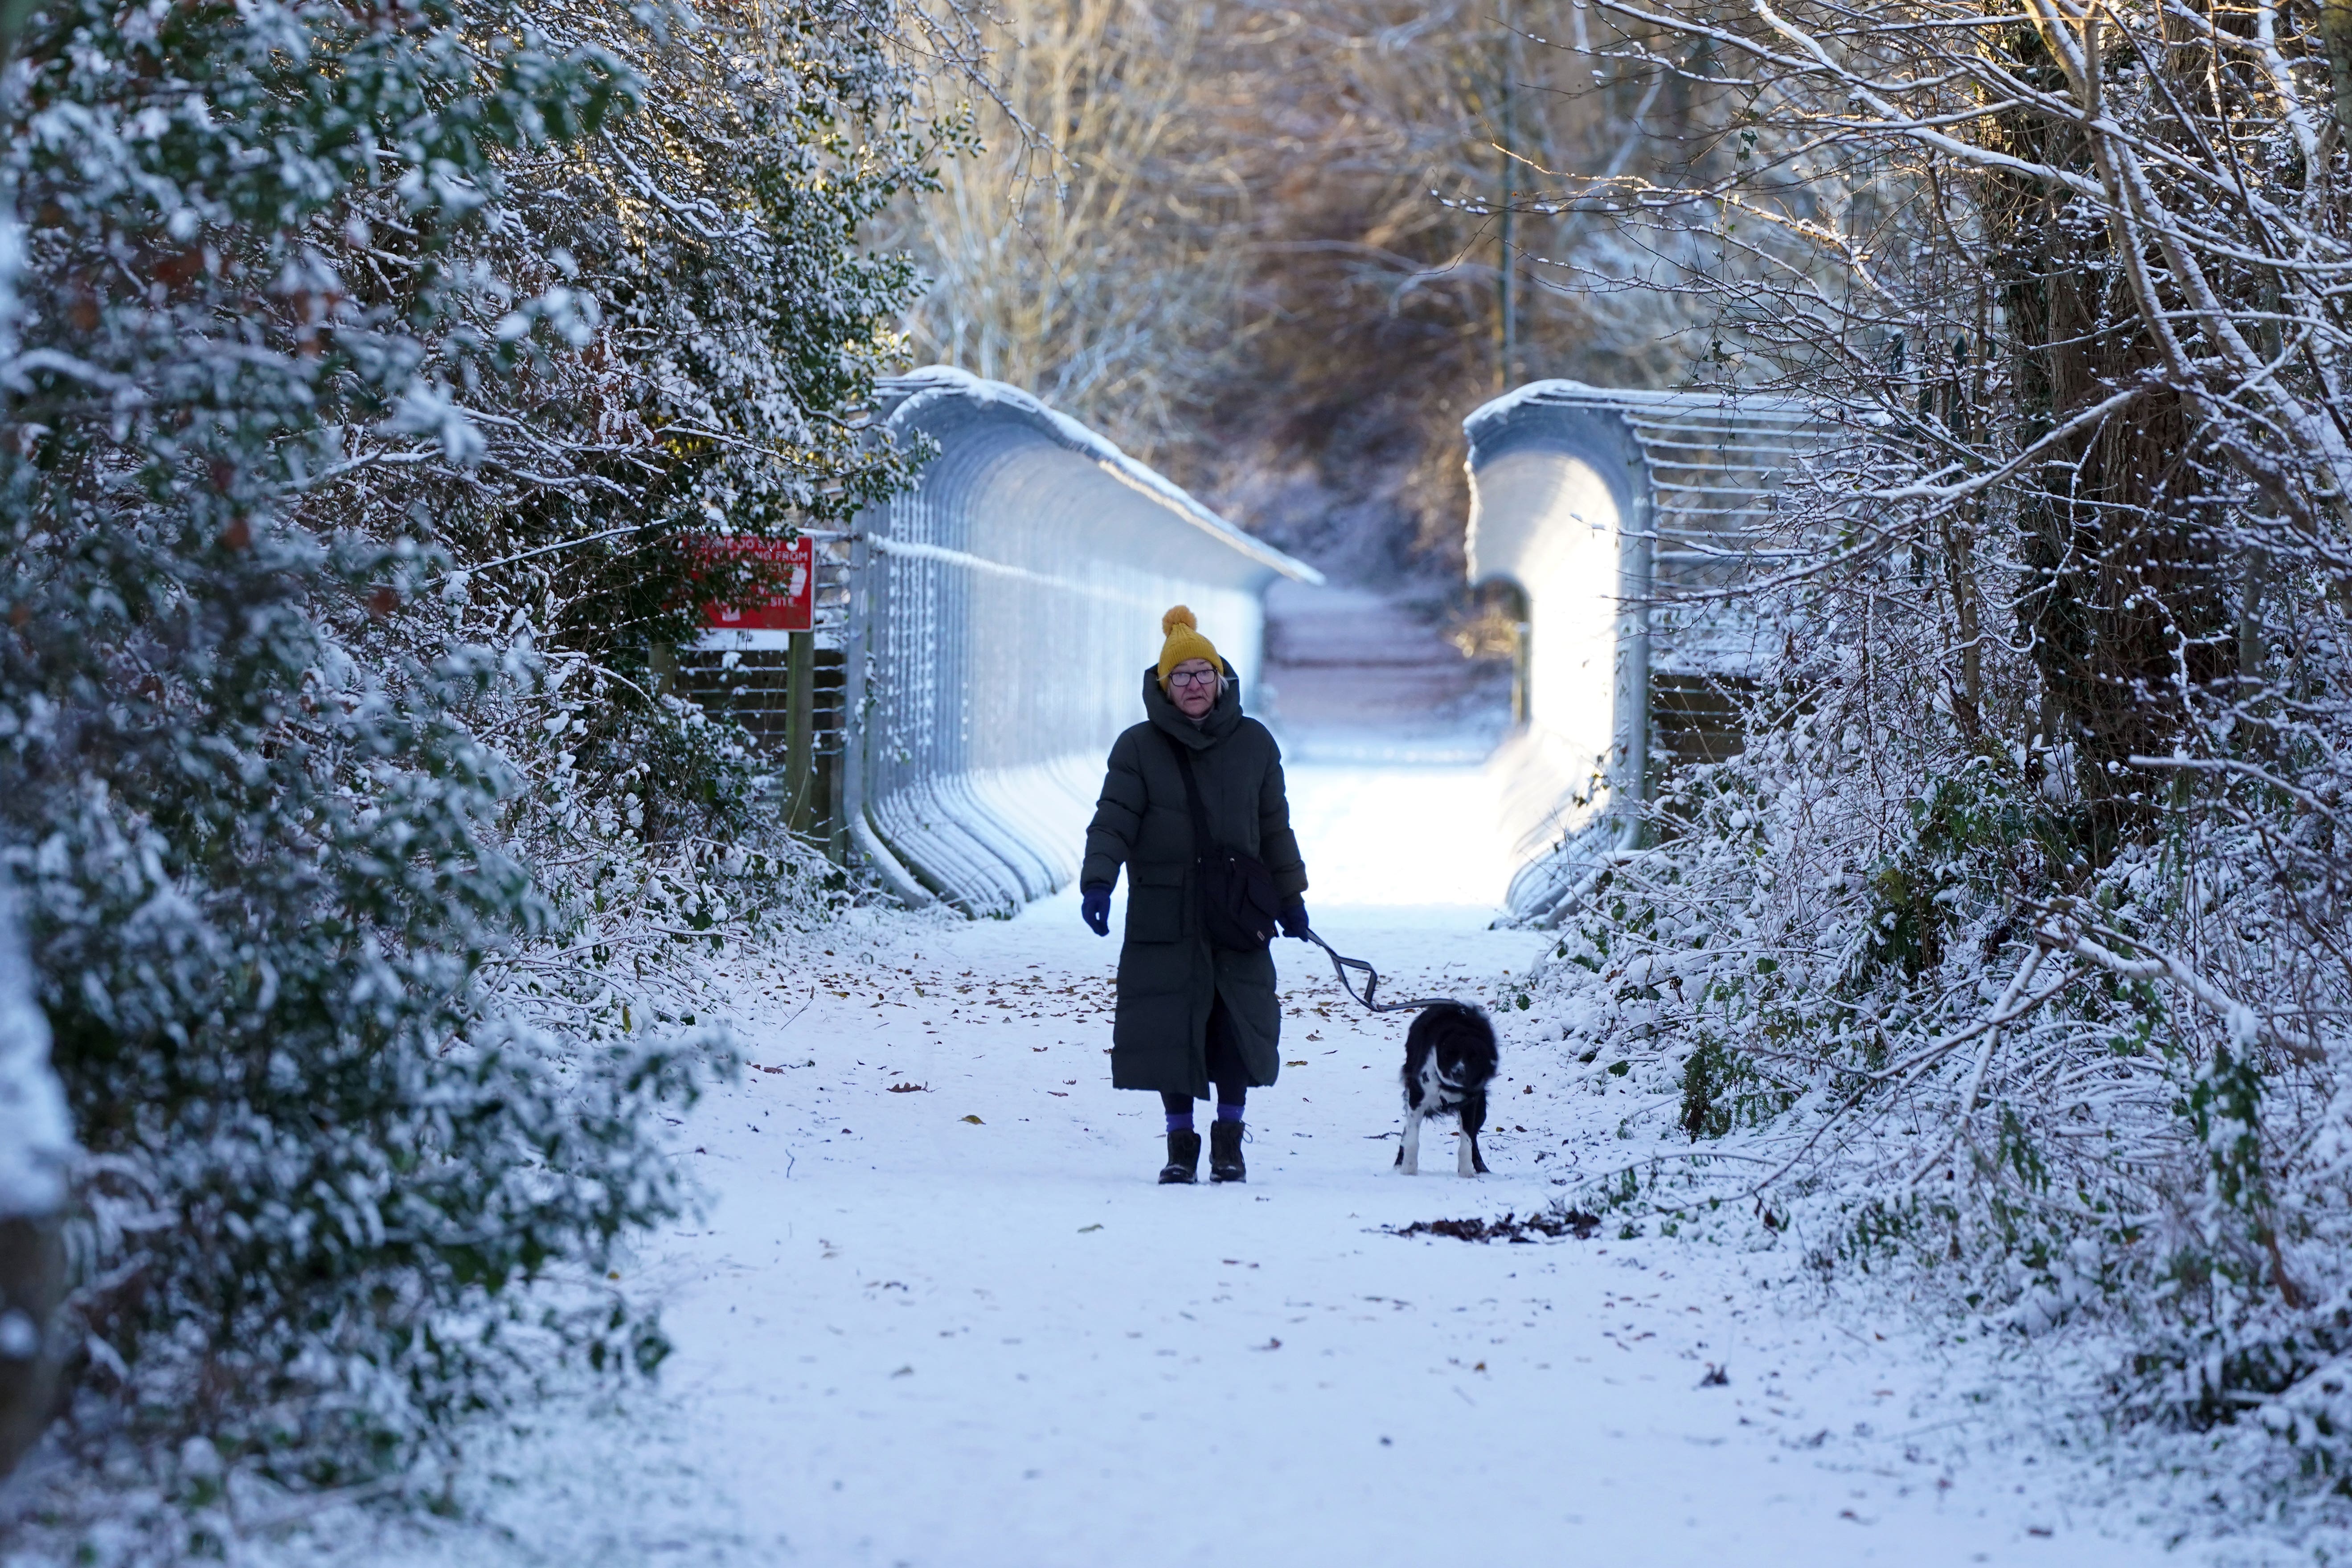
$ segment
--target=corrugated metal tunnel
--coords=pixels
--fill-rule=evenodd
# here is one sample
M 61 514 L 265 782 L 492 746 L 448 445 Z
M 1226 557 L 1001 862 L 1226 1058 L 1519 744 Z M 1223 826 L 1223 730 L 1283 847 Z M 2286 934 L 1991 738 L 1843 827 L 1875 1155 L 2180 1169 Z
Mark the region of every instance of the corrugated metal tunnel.
M 1465 421 L 1473 501 L 1466 552 L 1472 586 L 1507 582 L 1524 601 L 1523 725 L 1496 759 L 1504 774 L 1505 826 L 1520 866 L 1507 900 L 1521 919 L 1556 920 L 1607 857 L 1632 849 L 1641 831 L 1641 809 L 1658 768 L 1681 761 L 1717 761 L 1738 746 L 1738 695 L 1759 670 L 1758 629 L 1735 590 L 1759 552 L 1785 541 L 1777 499 L 1799 464 L 1824 447 L 1835 426 L 1822 408 L 1795 399 L 1749 395 L 1607 390 L 1562 380 L 1531 384 L 1480 407 Z
M 904 439 L 927 435 L 939 447 L 912 490 L 863 514 L 849 545 L 845 708 L 849 720 L 842 806 L 851 841 L 903 898 L 936 897 L 970 914 L 1006 913 L 1075 877 L 1084 830 L 1111 740 L 1139 717 L 1142 674 L 1159 654 L 1160 613 L 1182 602 L 1238 672 L 1246 701 L 1261 663 L 1264 588 L 1279 575 L 1319 582 L 1313 570 L 1246 535 L 1090 431 L 1014 388 L 936 367 L 886 383 L 885 426 Z

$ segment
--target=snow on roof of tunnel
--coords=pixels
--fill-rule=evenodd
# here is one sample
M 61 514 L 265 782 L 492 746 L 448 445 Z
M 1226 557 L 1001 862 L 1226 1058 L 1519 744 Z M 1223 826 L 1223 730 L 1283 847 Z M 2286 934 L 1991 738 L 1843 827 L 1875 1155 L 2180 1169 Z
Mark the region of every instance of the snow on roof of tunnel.
M 1465 416 L 1465 426 L 1503 416 L 1520 407 L 1542 405 L 1599 406 L 1671 413 L 1723 410 L 1755 416 L 1798 416 L 1815 420 L 1878 423 L 1879 416 L 1832 401 L 1736 387 L 1702 390 L 1601 387 L 1565 378 L 1547 378 L 1530 382 L 1489 400 Z
M 1663 496 L 1733 493 L 1725 488 L 1690 482 L 1697 475 L 1727 467 L 1726 458 L 1746 459 L 1739 466 L 1768 485 L 1797 460 L 1825 449 L 1841 429 L 1875 428 L 1885 423 L 1883 414 L 1828 401 L 1741 390 L 1686 391 L 1601 388 L 1561 378 L 1530 383 L 1484 404 L 1463 420 L 1472 471 L 1511 438 L 1538 432 L 1545 426 L 1540 415 L 1551 409 L 1614 416 L 1653 472 L 1654 488 Z
M 877 383 L 885 398 L 897 397 L 887 420 L 894 427 L 912 421 L 927 409 L 953 397 L 978 405 L 999 405 L 1013 408 L 1066 448 L 1096 463 L 1114 479 L 1136 490 L 1239 553 L 1281 575 L 1318 585 L 1325 581 L 1319 571 L 1257 539 L 1215 513 L 1163 476 L 1125 454 L 1102 436 L 1022 389 L 950 366 L 932 365 Z

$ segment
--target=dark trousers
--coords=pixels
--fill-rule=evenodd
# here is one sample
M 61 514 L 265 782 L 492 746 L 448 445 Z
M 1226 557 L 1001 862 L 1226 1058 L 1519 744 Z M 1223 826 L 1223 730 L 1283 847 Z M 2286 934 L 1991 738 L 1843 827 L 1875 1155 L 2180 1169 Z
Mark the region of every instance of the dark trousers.
M 1208 1076 L 1215 1088 L 1216 1099 L 1221 1105 L 1239 1106 L 1244 1103 L 1248 1079 L 1235 1039 L 1232 1020 L 1222 996 L 1214 998 L 1206 1028 L 1206 1051 Z M 1171 1115 L 1188 1113 L 1193 1101 L 1189 1095 L 1163 1092 L 1163 1109 Z

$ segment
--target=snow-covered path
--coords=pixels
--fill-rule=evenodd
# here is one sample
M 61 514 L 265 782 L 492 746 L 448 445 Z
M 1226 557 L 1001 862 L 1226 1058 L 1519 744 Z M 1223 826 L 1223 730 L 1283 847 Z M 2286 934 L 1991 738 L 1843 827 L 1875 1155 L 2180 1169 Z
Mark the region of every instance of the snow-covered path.
M 1996 1444 L 1909 1329 L 1820 1314 L 1791 1255 L 1614 1237 L 1514 1246 L 1385 1234 L 1412 1221 L 1531 1212 L 1555 1193 L 1553 1172 L 1607 1162 L 1589 1091 L 1559 1086 L 1542 1047 L 1508 1038 L 1485 1180 L 1454 1177 L 1450 1131 L 1434 1138 L 1417 1180 L 1391 1172 L 1402 1017 L 1368 1020 L 1341 1001 L 1312 949 L 1278 943 L 1288 1010 L 1282 1083 L 1253 1096 L 1246 1185 L 1161 1189 L 1157 1100 L 1108 1089 L 1105 1051 L 1116 945 L 1085 931 L 1067 896 L 1001 923 L 875 922 L 807 973 L 753 977 L 746 1081 L 710 1096 L 680 1131 L 717 1203 L 707 1222 L 646 1246 L 632 1283 L 660 1300 L 677 1347 L 658 1394 L 506 1458 L 520 1484 L 488 1510 L 511 1531 L 498 1558 L 563 1564 L 691 1562 L 966 1568 L 1135 1568 L 1210 1563 L 1371 1568 L 1444 1560 L 1500 1564 L 2147 1563 L 2158 1549 L 2076 1527 L 2060 1500 L 2082 1481 Z M 1543 938 L 1486 929 L 1504 868 L 1479 828 L 1488 781 L 1472 769 L 1297 770 L 1292 780 L 1322 931 L 1392 971 L 1401 993 L 1475 990 L 1532 960 Z M 439 1542 L 439 1562 L 488 1562 L 480 1538 Z
M 1955 1470 L 1905 1431 L 1948 1428 L 1952 1413 L 1927 1403 L 1916 1350 L 1779 1310 L 1794 1263 L 1646 1239 L 1494 1246 L 1382 1234 L 1381 1226 L 1540 1206 L 1567 1149 L 1539 1049 L 1508 1055 L 1485 1181 L 1453 1176 L 1450 1132 L 1433 1143 L 1435 1173 L 1408 1181 L 1390 1171 L 1401 1019 L 1367 1020 L 1344 1008 L 1307 948 L 1280 944 L 1288 1007 L 1283 1082 L 1253 1097 L 1247 1185 L 1160 1189 L 1157 1102 L 1109 1089 L 1104 1060 L 1114 946 L 1085 932 L 1067 897 L 1002 923 L 877 927 L 856 951 L 839 943 L 818 975 L 774 978 L 745 1083 L 709 1100 L 688 1126 L 698 1166 L 720 1198 L 706 1228 L 648 1247 L 639 1276 L 661 1295 L 678 1351 L 666 1371 L 667 1406 L 611 1451 L 628 1465 L 575 1483 L 562 1521 L 525 1526 L 551 1558 L 1024 1568 L 1223 1563 L 1368 1566 L 1448 1559 L 1498 1563 L 2147 1562 L 2147 1550 L 2074 1531 L 2025 1470 L 1995 1462 Z M 1469 771 L 1306 771 L 1293 784 L 1318 888 L 1318 929 L 1393 968 L 1400 986 L 1462 989 L 1527 963 L 1542 939 L 1489 930 L 1484 905 L 1381 902 L 1495 886 L 1501 868 L 1462 819 L 1486 782 Z

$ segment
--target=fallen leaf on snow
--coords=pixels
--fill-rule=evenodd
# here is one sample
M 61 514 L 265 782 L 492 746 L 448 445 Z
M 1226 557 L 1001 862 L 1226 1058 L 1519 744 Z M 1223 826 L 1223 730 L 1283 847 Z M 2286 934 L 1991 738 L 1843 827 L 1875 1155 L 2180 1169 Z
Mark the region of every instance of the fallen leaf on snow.
M 894 1093 L 905 1093 L 928 1091 L 928 1085 L 907 1082 L 890 1084 L 887 1091 Z
M 1078 1234 L 1086 1234 L 1101 1230 L 1105 1227 L 1100 1222 L 1079 1227 Z
M 964 1122 L 976 1125 L 984 1125 L 982 1118 L 977 1115 L 967 1115 L 961 1119 Z

